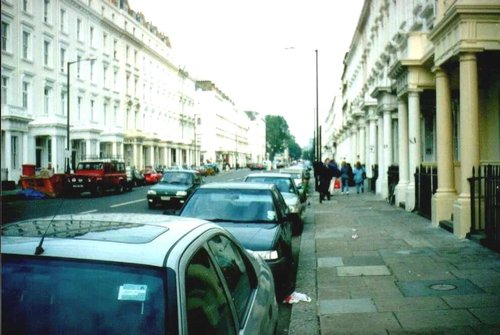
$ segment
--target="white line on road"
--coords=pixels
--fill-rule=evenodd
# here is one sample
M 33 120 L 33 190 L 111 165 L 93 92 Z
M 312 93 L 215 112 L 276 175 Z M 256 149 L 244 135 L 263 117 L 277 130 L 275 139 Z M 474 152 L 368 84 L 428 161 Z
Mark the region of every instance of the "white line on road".
M 99 211 L 96 209 L 92 210 L 87 211 L 78 213 L 79 214 L 86 214 L 93 213 Z
M 147 200 L 145 199 L 137 199 L 139 200 L 128 201 L 130 202 L 121 203 L 109 206 L 112 208 L 124 206 L 130 204 L 139 202 Z

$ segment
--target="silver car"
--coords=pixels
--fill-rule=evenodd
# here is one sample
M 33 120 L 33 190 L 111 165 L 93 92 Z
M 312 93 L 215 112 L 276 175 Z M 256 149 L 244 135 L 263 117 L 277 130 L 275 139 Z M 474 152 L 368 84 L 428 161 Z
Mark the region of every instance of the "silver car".
M 282 195 L 292 214 L 293 220 L 293 224 L 292 231 L 294 235 L 300 235 L 303 229 L 304 219 L 306 207 L 305 199 L 298 190 L 292 177 L 290 174 L 283 173 L 263 172 L 258 173 L 251 173 L 244 178 L 244 182 L 269 183 L 275 184 Z
M 2 306 L 9 306 L 2 309 L 2 330 L 6 333 L 29 334 L 274 334 L 277 326 L 278 312 L 272 274 L 264 261 L 243 249 L 230 233 L 218 226 L 203 220 L 160 215 L 138 214 L 88 214 L 84 215 L 67 215 L 23 221 L 2 226 Z

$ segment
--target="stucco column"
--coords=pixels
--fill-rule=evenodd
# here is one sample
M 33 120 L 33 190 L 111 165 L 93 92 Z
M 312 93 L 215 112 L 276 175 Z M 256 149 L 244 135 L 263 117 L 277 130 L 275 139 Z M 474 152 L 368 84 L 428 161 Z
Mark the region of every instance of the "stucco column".
M 134 166 L 138 169 L 142 169 L 142 164 L 140 160 L 140 148 L 139 144 L 132 144 L 132 148 L 133 162 Z
M 12 146 L 11 141 L 11 131 L 5 129 L 4 134 L 4 148 L 2 149 L 6 150 L 2 152 L 2 156 L 3 154 L 5 158 L 5 165 L 8 170 L 8 179 L 6 180 L 12 180 L 13 173 L 12 168 L 12 154 L 11 150 Z
M 365 156 L 366 149 L 365 145 L 366 141 L 366 123 L 364 119 L 360 119 L 359 122 L 359 129 L 358 146 L 358 150 L 359 160 L 361 164 L 365 164 L 366 154 Z
M 86 156 L 88 156 L 87 159 L 95 155 L 95 153 L 91 151 L 92 146 L 91 145 L 91 141 L 90 139 L 86 139 L 85 141 L 84 139 L 86 150 Z M 82 158 L 84 158 L 83 156 Z
M 441 68 L 435 69 L 436 79 L 436 119 L 437 145 L 438 187 L 432 199 L 432 213 L 431 219 L 433 226 L 438 226 L 441 220 L 451 220 L 451 215 L 453 211 L 453 204 L 456 198 L 456 193 L 454 185 L 453 151 L 452 124 L 451 94 L 448 74 Z
M 22 138 L 22 149 L 23 147 L 22 154 L 22 164 L 24 163 L 28 163 L 29 161 L 29 142 L 28 133 L 23 133 Z
M 454 205 L 454 234 L 461 238 L 465 238 L 466 234 L 470 232 L 471 217 L 470 204 L 471 206 L 470 191 L 470 187 L 467 178 L 472 175 L 472 167 L 479 167 L 479 130 L 478 95 L 478 84 L 477 61 L 475 53 L 465 53 L 460 55 L 460 137 L 461 141 L 460 146 L 460 158 L 461 162 L 460 171 L 460 194 Z
M 153 145 L 152 144 L 149 148 L 150 150 L 149 165 L 153 167 L 154 168 L 155 164 L 154 166 L 155 158 L 155 146 Z
M 352 165 L 356 162 L 358 153 L 358 132 L 357 125 L 355 122 L 351 127 L 351 142 L 350 159 L 347 161 Z
M 51 153 L 51 159 L 52 161 L 47 163 L 51 163 L 52 168 L 53 167 L 55 172 L 58 172 L 57 169 L 60 166 L 62 166 L 65 164 L 60 165 L 58 158 L 59 160 L 58 153 L 59 153 L 58 142 L 59 137 L 57 136 L 51 136 L 51 149 L 50 147 Z
M 117 158 L 117 143 L 118 142 L 114 141 L 112 143 L 112 156 L 113 158 Z
M 368 159 L 368 163 L 366 167 L 366 171 L 368 179 L 373 177 L 372 168 L 373 165 L 377 164 L 377 125 L 376 121 L 377 121 L 374 117 L 370 117 L 369 122 L 369 136 Z
M 382 178 L 381 190 L 381 194 L 384 199 L 388 197 L 389 192 L 388 185 L 388 174 L 387 174 L 389 166 L 392 164 L 392 127 L 391 123 L 392 119 L 392 111 L 389 109 L 384 109 L 383 112 L 383 164 L 384 168 L 383 173 L 379 174 Z
M 398 140 L 399 144 L 398 148 L 399 162 L 398 161 L 399 169 L 399 181 L 396 187 L 395 194 L 395 200 L 396 206 L 398 206 L 406 201 L 406 193 L 409 181 L 408 172 L 408 125 L 408 113 L 407 102 L 405 98 L 401 97 L 398 100 Z
M 386 175 L 385 171 L 384 162 L 384 133 L 385 129 L 384 128 L 383 115 L 378 114 L 377 125 L 378 130 L 377 137 L 377 151 L 378 177 L 376 181 L 376 194 L 382 194 L 382 179 L 384 179 L 384 175 Z
M 421 163 L 421 148 L 420 103 L 419 93 L 411 90 L 408 94 L 409 117 L 408 118 L 409 148 L 409 180 L 406 197 L 405 207 L 407 211 L 414 211 L 416 203 L 415 194 L 415 174 L 417 167 L 419 167 Z

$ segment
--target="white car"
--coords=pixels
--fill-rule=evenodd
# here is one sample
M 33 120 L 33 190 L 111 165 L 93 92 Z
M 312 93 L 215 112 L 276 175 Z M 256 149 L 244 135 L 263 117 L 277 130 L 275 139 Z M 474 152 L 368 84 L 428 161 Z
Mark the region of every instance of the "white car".
M 161 215 L 139 214 L 95 214 L 65 215 L 24 221 L 3 226 L 2 237 L 2 331 L 11 334 L 254 334 L 274 334 L 277 326 L 278 311 L 271 270 L 262 259 L 247 252 L 232 235 L 221 227 L 203 220 Z
M 305 197 L 301 195 L 291 175 L 283 173 L 263 172 L 258 173 L 251 173 L 244 178 L 244 182 L 269 183 L 275 184 L 281 193 L 290 210 L 294 219 L 293 229 L 292 230 L 294 235 L 300 235 L 303 229 L 305 211 L 306 207 L 305 201 Z

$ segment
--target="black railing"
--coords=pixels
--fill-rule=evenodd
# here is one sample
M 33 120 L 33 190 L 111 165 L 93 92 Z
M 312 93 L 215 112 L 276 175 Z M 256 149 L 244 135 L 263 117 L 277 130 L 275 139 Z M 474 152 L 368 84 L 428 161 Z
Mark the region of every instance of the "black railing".
M 438 184 L 437 173 L 437 167 L 433 166 L 425 166 L 421 165 L 416 171 L 415 176 L 415 199 L 416 201 L 415 206 L 415 210 L 419 212 L 419 214 L 429 219 L 430 219 L 432 215 L 432 211 L 431 204 L 433 194 L 436 192 Z
M 399 181 L 399 166 L 397 165 L 390 165 L 387 172 L 388 180 L 388 196 L 387 200 L 388 200 L 390 204 L 394 205 L 395 203 L 395 189 Z
M 7 181 L 8 179 L 8 168 L 1 168 L 0 173 L 0 179 L 3 181 Z
M 485 165 L 478 168 L 473 168 L 472 177 L 468 178 L 471 194 L 471 233 L 475 233 L 484 231 L 486 237 L 480 242 L 494 250 L 500 250 L 500 166 L 490 165 Z
M 376 191 L 376 182 L 378 178 L 378 164 L 374 164 L 373 166 L 372 164 L 372 178 L 369 179 L 369 191 L 373 192 L 374 194 Z

